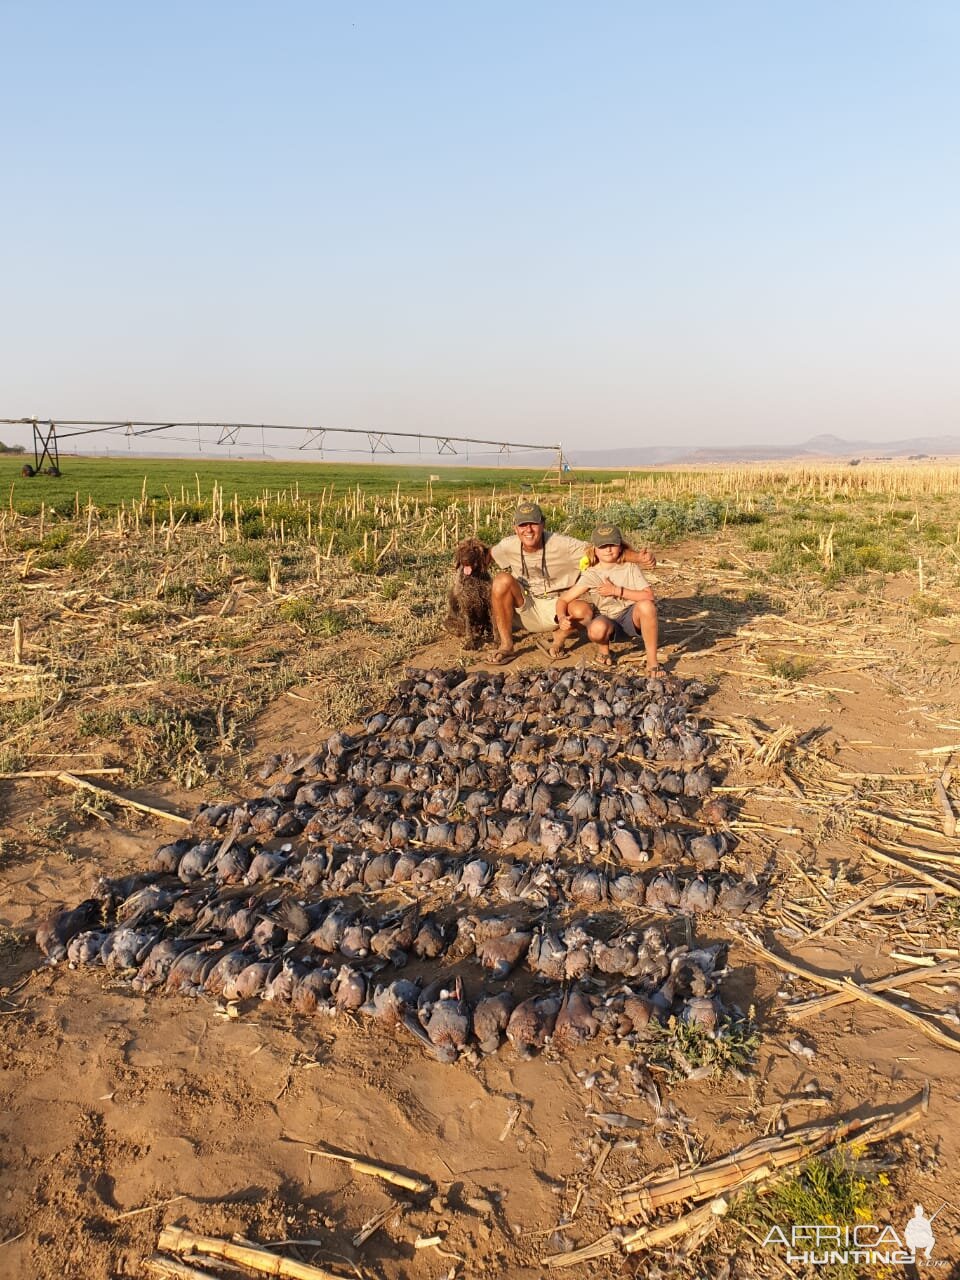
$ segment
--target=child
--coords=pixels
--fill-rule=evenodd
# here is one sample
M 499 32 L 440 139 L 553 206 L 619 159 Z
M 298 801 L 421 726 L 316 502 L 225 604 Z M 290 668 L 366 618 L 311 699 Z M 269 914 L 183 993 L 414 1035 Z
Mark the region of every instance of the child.
M 612 666 L 611 639 L 633 639 L 641 635 L 644 644 L 648 677 L 662 674 L 658 659 L 658 628 L 657 611 L 652 590 L 637 565 L 622 560 L 627 546 L 618 527 L 614 525 L 600 525 L 591 536 L 593 566 L 585 570 L 574 585 L 559 596 L 556 609 L 559 630 L 551 647 L 551 655 L 561 654 L 565 637 L 576 621 L 587 622 L 587 634 L 596 647 L 598 664 Z M 591 598 L 598 611 L 596 615 L 586 602 L 579 599 L 591 592 Z

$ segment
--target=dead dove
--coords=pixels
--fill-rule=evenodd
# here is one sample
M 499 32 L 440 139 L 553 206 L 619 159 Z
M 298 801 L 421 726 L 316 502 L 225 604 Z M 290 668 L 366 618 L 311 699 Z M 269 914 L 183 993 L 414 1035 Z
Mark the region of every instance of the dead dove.
M 71 967 L 81 966 L 93 963 L 99 959 L 101 948 L 109 935 L 107 931 L 95 930 L 87 930 L 76 935 L 66 944 L 66 957 Z
M 92 898 L 86 900 L 71 910 L 62 910 L 53 914 L 38 927 L 35 942 L 50 962 L 55 963 L 66 957 L 66 944 L 77 934 L 90 929 L 101 922 L 101 904 L 97 899 Z
M 553 1031 L 562 1000 L 554 994 L 527 999 L 517 1006 L 511 1015 L 506 1028 L 506 1035 L 520 1058 L 530 1058 L 536 1050 L 541 1049 Z
M 717 891 L 714 885 L 710 884 L 703 875 L 699 875 L 686 884 L 680 894 L 679 905 L 682 910 L 691 913 L 702 913 L 712 910 L 717 900 Z
M 700 835 L 690 839 L 688 843 L 689 852 L 700 871 L 719 870 L 721 854 L 725 852 L 726 843 L 722 836 L 716 835 Z
M 563 999 L 557 1015 L 551 1041 L 554 1046 L 563 1050 L 573 1048 L 595 1037 L 599 1026 L 590 1000 L 581 989 L 575 986 L 569 989 Z
M 474 1009 L 473 1018 L 474 1031 L 481 1053 L 488 1055 L 496 1052 L 502 1042 L 513 1007 L 513 998 L 507 990 L 498 995 L 485 997 L 478 1001 Z
M 476 950 L 477 957 L 484 968 L 490 970 L 494 979 L 499 980 L 506 978 L 528 950 L 532 934 L 523 930 L 513 930 L 503 935 L 484 939 L 477 943 Z
M 441 989 L 438 999 L 421 1003 L 418 1013 L 420 1023 L 424 1030 L 438 1060 L 447 1063 L 455 1061 L 460 1050 L 464 1048 L 470 1036 L 471 1026 L 471 1016 L 469 1004 L 463 1000 L 459 980 L 453 993 Z
M 366 983 L 364 975 L 353 969 L 348 965 L 342 965 L 330 987 L 338 1009 L 349 1011 L 358 1010 L 363 1004 L 366 991 Z
M 661 909 L 678 906 L 680 899 L 679 890 L 676 879 L 672 872 L 667 869 L 657 874 L 650 882 L 647 887 L 645 897 L 645 903 L 648 908 Z

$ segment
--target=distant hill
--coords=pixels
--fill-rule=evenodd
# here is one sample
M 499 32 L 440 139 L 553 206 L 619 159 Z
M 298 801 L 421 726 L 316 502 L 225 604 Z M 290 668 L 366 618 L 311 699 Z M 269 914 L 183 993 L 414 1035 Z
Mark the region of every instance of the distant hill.
M 9 446 L 0 441 L 0 454 L 23 454 L 25 450 L 24 446 L 17 445 Z
M 833 435 L 823 434 L 794 445 L 750 445 L 715 447 L 654 446 L 605 450 L 571 450 L 567 456 L 571 466 L 583 468 L 625 468 L 659 466 L 678 464 L 753 462 L 833 458 L 845 460 L 898 459 L 926 457 L 937 458 L 960 456 L 960 436 L 929 436 L 889 442 L 849 441 Z

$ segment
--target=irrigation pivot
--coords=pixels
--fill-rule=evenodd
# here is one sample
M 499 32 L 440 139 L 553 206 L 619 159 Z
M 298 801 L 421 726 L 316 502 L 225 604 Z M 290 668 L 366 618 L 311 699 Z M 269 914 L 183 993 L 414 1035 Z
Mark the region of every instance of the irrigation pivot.
M 35 458 L 34 474 L 40 474 L 45 460 L 50 463 L 46 474 L 60 474 L 58 440 L 91 435 L 122 435 L 127 438 L 155 436 L 194 446 L 199 453 L 205 444 L 221 448 L 250 443 L 266 454 L 268 433 L 285 433 L 280 440 L 292 438 L 291 443 L 275 443 L 275 447 L 300 451 L 317 450 L 322 459 L 326 453 L 367 453 L 371 455 L 423 455 L 425 445 L 439 456 L 496 457 L 499 461 L 518 453 L 551 454 L 553 459 L 547 475 L 555 473 L 558 480 L 570 469 L 561 445 L 485 439 L 452 435 L 372 429 L 282 424 L 166 421 L 122 421 L 22 418 L 0 419 L 0 425 L 32 426 Z M 362 437 L 366 444 L 354 446 L 354 437 Z M 347 443 L 338 443 L 343 436 Z

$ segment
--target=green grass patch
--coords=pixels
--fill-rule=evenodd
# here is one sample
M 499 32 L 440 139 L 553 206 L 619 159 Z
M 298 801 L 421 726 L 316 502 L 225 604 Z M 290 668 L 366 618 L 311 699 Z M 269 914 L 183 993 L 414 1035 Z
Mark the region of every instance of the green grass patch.
M 663 1070 L 671 1082 L 679 1082 L 690 1077 L 692 1073 L 706 1074 L 718 1079 L 731 1072 L 742 1073 L 749 1069 L 755 1060 L 761 1036 L 754 1022 L 751 1010 L 749 1017 L 739 1018 L 730 1014 L 720 1014 L 716 1031 L 712 1033 L 699 1025 L 686 1023 L 672 1016 L 665 1025 L 651 1021 L 646 1049 L 648 1063 Z
M 783 656 L 767 658 L 764 663 L 769 673 L 788 682 L 795 683 L 802 681 L 812 670 L 814 664 L 808 659 Z

